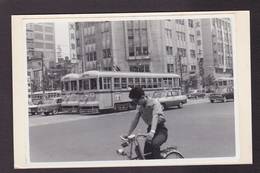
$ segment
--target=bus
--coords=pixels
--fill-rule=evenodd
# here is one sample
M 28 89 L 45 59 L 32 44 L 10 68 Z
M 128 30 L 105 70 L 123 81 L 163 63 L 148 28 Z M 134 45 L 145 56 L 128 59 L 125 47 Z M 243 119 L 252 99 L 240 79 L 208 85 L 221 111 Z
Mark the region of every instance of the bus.
M 126 72 L 116 72 L 88 71 L 78 75 L 76 79 L 74 75 L 68 75 L 61 80 L 63 88 L 62 91 L 65 96 L 69 97 L 72 93 L 77 96 L 78 102 L 77 108 L 79 113 L 86 114 L 92 114 L 99 113 L 106 110 L 111 110 L 119 111 L 133 109 L 136 107 L 131 104 L 132 103 L 128 96 L 131 88 L 136 87 L 140 87 L 144 89 L 146 95 L 152 96 L 154 91 L 170 89 L 173 90 L 180 90 L 180 76 L 176 74 L 170 73 L 148 73 Z
M 53 91 L 44 91 L 44 99 L 43 96 L 43 91 L 39 91 L 31 93 L 31 97 L 32 103 L 37 105 L 38 104 L 42 103 L 43 100 L 50 99 L 54 98 L 61 97 L 61 90 L 55 90 Z

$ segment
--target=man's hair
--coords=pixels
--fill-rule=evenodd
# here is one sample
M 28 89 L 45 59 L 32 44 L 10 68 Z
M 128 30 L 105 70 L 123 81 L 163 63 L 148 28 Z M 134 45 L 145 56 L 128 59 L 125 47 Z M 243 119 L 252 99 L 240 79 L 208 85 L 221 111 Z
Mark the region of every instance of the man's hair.
M 132 99 L 139 99 L 143 96 L 145 95 L 143 89 L 139 87 L 136 87 L 132 88 L 129 94 L 129 98 Z

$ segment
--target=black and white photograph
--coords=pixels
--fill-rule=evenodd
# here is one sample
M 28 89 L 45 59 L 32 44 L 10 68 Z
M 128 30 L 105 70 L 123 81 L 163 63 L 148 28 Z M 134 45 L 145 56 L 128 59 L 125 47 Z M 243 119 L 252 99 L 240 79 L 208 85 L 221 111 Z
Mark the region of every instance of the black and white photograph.
M 248 13 L 241 12 L 241 20 L 237 12 L 206 12 L 204 13 L 163 13 L 88 15 L 37 15 L 13 16 L 13 39 L 18 40 L 13 47 L 13 55 L 13 68 L 18 70 L 14 70 L 14 99 L 14 122 L 15 158 L 17 168 L 44 167 L 80 167 L 125 166 L 144 166 L 223 164 L 251 163 L 252 159 L 251 151 L 250 102 L 250 87 L 245 95 L 240 93 L 250 86 L 250 81 L 245 81 L 250 75 L 250 68 L 246 66 L 250 60 L 248 46 L 239 45 L 242 36 L 248 37 L 248 33 L 238 33 L 238 25 L 244 25 L 247 30 L 247 25 L 237 21 L 247 21 Z M 246 51 L 243 57 L 241 61 L 241 51 Z M 242 97 L 249 93 L 248 98 Z

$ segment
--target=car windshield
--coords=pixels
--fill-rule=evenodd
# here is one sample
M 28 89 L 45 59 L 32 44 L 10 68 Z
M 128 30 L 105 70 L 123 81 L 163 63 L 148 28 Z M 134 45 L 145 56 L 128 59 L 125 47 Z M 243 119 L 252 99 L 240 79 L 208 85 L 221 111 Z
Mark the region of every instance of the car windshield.
M 161 96 L 161 92 L 154 92 L 153 94 L 153 98 L 160 98 Z

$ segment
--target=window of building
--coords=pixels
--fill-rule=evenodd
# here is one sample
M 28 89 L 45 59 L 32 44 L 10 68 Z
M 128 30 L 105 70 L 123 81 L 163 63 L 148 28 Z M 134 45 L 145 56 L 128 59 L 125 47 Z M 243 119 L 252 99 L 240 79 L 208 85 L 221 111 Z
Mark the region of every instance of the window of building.
M 189 35 L 190 37 L 190 42 L 193 42 L 191 43 L 195 42 L 195 36 L 191 34 Z
M 35 33 L 34 35 L 35 39 L 42 40 L 43 40 L 43 34 L 39 33 Z
M 49 41 L 53 41 L 54 39 L 53 35 L 46 34 L 45 37 L 45 39 Z
M 193 28 L 193 20 L 189 19 L 188 20 L 188 26 L 192 28 Z
M 173 48 L 170 46 L 166 46 L 166 51 L 167 55 L 173 55 Z
M 199 35 L 200 37 L 200 30 L 199 30 L 196 32 L 198 37 Z
M 45 43 L 45 48 L 48 49 L 54 49 L 54 44 L 50 43 Z
M 177 24 L 184 25 L 184 20 L 182 19 L 176 19 L 175 21 Z
M 174 73 L 174 64 L 167 64 L 167 72 L 170 73 Z
M 197 40 L 197 45 L 200 46 L 201 44 L 201 40 Z
M 41 42 L 34 42 L 34 47 L 37 48 L 44 48 L 44 44 Z
M 192 58 L 196 58 L 195 51 L 196 50 L 190 50 L 190 57 Z
M 129 66 L 130 70 L 130 72 L 150 72 L 150 66 L 147 64 L 143 65 L 131 65 Z
M 182 64 L 182 71 L 183 73 L 187 73 L 187 65 Z
M 54 32 L 53 27 L 46 26 L 45 28 L 45 32 L 53 33 Z
M 191 71 L 196 71 L 196 65 L 191 65 Z
M 172 39 L 172 30 L 167 28 L 165 30 L 166 36 L 168 39 Z
M 177 35 L 177 39 L 182 41 L 186 41 L 186 36 L 184 32 L 182 32 L 176 31 Z
M 180 55 L 182 57 L 186 57 L 187 53 L 186 55 L 186 49 L 182 48 L 177 48 L 177 52 L 179 56 Z
M 42 32 L 43 30 L 43 26 L 39 25 L 34 25 L 34 29 L 35 31 L 39 31 Z

